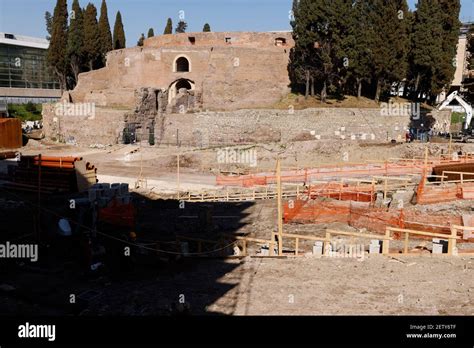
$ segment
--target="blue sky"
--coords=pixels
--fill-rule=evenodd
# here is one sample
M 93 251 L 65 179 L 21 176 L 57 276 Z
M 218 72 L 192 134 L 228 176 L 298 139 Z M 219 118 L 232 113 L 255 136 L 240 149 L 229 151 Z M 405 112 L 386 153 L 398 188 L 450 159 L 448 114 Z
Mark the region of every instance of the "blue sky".
M 288 13 L 291 8 L 292 0 L 107 0 L 109 19 L 112 29 L 117 10 L 121 11 L 127 39 L 127 46 L 134 46 L 142 32 L 146 34 L 149 27 L 153 27 L 156 34 L 162 34 L 168 17 L 172 17 L 174 26 L 179 19 L 180 10 L 184 11 L 185 19 L 188 24 L 188 32 L 195 31 L 201 31 L 204 23 L 209 22 L 213 31 L 257 31 L 290 30 Z M 45 37 L 46 33 L 44 21 L 44 15 L 45 11 L 53 12 L 56 0 L 0 0 L 0 31 L 39 37 Z M 461 0 L 462 4 L 461 21 L 474 21 L 474 0 Z M 99 10 L 101 0 L 79 0 L 82 7 L 91 1 Z M 412 9 L 417 0 L 408 0 Z M 68 0 L 69 7 L 73 0 Z

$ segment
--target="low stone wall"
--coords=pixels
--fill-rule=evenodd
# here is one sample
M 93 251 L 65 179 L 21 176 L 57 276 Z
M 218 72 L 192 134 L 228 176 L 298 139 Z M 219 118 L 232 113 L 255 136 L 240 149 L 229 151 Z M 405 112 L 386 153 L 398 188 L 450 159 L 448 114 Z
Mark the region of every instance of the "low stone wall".
M 51 140 L 87 146 L 97 144 L 104 145 L 120 143 L 122 132 L 125 126 L 124 116 L 129 110 L 106 109 L 94 106 L 94 114 L 77 113 L 72 112 L 68 115 L 67 109 L 65 112 L 59 112 L 55 104 L 43 104 L 43 126 L 46 137 Z
M 316 108 L 303 110 L 279 110 L 257 109 L 222 112 L 203 112 L 184 114 L 156 114 L 154 125 L 155 144 L 178 144 L 205 147 L 209 146 L 251 143 L 282 142 L 309 140 L 328 140 L 377 142 L 404 141 L 406 130 L 410 124 L 410 118 L 406 116 L 383 116 L 379 109 Z M 95 107 L 95 117 L 57 115 L 53 104 L 45 104 L 42 112 L 46 137 L 84 145 L 97 144 L 115 144 L 121 142 L 126 117 L 132 110 L 120 110 Z M 445 119 L 447 111 L 432 113 L 432 117 Z M 148 134 L 143 134 L 141 139 L 148 141 Z
M 206 146 L 211 145 L 265 142 L 282 142 L 317 139 L 321 140 L 338 139 L 346 141 L 354 140 L 384 142 L 394 139 L 400 141 L 405 140 L 405 133 L 410 121 L 409 116 L 381 116 L 380 109 L 355 109 L 321 108 L 289 111 L 291 110 L 242 110 L 231 112 L 207 112 L 191 114 L 171 114 L 165 115 L 163 120 L 156 123 L 155 134 L 158 142 L 172 144 L 179 142 L 186 145 Z

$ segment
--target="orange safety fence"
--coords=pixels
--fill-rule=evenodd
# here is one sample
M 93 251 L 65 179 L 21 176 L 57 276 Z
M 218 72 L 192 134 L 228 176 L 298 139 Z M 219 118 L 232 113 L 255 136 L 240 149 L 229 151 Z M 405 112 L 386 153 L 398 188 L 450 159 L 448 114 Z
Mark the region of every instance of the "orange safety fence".
M 440 185 L 427 184 L 422 181 L 419 186 L 417 192 L 417 204 L 429 204 L 447 202 L 453 201 L 461 199 L 468 199 L 466 200 L 474 199 L 474 183 L 447 183 Z
M 360 228 L 365 228 L 370 231 L 384 234 L 387 227 L 394 227 L 421 230 L 437 233 L 450 234 L 450 225 L 462 225 L 462 218 L 458 216 L 438 214 L 429 214 L 412 211 L 407 211 L 403 209 L 392 211 L 382 208 L 376 208 L 372 207 L 367 203 L 344 201 L 304 200 L 294 200 L 284 204 L 283 214 L 284 222 L 287 223 L 295 222 L 300 223 L 345 223 L 353 227 Z M 396 239 L 400 237 L 400 235 L 395 234 Z
M 312 200 L 318 197 L 323 197 L 336 199 L 345 201 L 349 200 L 361 202 L 373 202 L 375 195 L 375 189 L 374 185 L 363 184 L 355 185 L 348 185 L 341 182 L 331 182 L 323 184 L 314 184 L 310 185 L 308 189 L 305 193 L 307 193 Z
M 474 157 L 470 155 L 466 155 L 457 159 L 447 158 L 435 158 L 427 159 L 425 168 L 425 161 L 421 159 L 412 160 L 410 159 L 396 159 L 380 163 L 344 164 L 327 165 L 323 167 L 292 170 L 285 170 L 281 172 L 281 179 L 282 183 L 307 183 L 313 180 L 328 180 L 332 178 L 350 177 L 387 176 L 398 176 L 410 174 L 422 174 L 425 169 L 430 172 L 437 166 L 444 165 L 459 165 L 469 163 L 474 163 Z M 233 176 L 220 175 L 216 176 L 216 184 L 219 186 L 228 186 L 251 187 L 257 185 L 275 184 L 277 181 L 277 177 L 274 172 L 259 172 L 261 173 Z
M 133 228 L 135 224 L 136 210 L 132 203 L 126 204 L 121 204 L 114 200 L 108 205 L 109 206 L 99 209 L 98 220 L 116 226 L 121 226 Z

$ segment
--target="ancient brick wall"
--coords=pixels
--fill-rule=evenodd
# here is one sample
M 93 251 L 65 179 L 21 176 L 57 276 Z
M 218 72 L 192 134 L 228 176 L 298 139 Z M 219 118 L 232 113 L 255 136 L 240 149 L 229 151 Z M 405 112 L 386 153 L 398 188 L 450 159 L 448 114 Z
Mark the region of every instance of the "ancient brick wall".
M 289 92 L 289 80 L 287 68 L 290 50 L 293 44 L 290 33 L 185 33 L 187 34 L 165 35 L 147 39 L 144 46 L 112 51 L 107 54 L 107 66 L 99 70 L 80 74 L 79 83 L 71 95 L 74 102 L 94 102 L 102 106 L 134 107 L 134 90 L 143 87 L 162 89 L 173 88 L 175 82 L 183 78 L 190 82 L 192 89 L 202 95 L 199 106 L 210 110 L 235 110 L 240 108 L 267 107 L 278 101 Z M 181 56 L 189 61 L 189 71 L 185 72 L 176 71 L 176 60 Z M 284 44 L 275 42 L 283 38 Z M 190 38 L 194 38 L 194 43 L 190 43 Z

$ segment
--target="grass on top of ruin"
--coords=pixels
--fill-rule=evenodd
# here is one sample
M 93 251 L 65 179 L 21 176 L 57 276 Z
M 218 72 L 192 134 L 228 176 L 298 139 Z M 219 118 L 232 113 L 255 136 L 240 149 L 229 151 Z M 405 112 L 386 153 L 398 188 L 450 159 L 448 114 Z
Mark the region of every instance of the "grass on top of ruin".
M 312 97 L 310 96 L 306 99 L 304 95 L 300 94 L 290 93 L 287 95 L 274 105 L 274 109 L 287 109 L 292 107 L 296 110 L 300 110 L 310 108 L 379 108 L 382 101 L 379 104 L 372 99 L 365 97 L 358 98 L 354 96 L 345 96 L 344 99 L 339 99 L 328 96 L 326 103 L 321 103 L 319 95 Z M 407 99 L 399 97 L 393 97 L 389 100 L 395 103 L 411 103 L 411 101 Z M 432 107 L 424 103 L 420 106 L 426 109 L 432 109 Z

